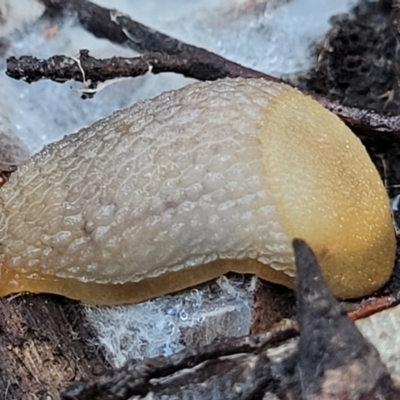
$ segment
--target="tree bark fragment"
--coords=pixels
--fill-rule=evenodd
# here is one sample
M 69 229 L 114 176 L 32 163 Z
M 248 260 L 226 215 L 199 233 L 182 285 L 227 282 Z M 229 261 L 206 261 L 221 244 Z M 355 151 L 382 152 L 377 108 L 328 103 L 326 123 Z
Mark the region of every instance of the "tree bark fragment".
M 110 367 L 105 360 L 100 349 L 88 344 L 93 340 L 90 330 L 84 323 L 84 318 L 78 303 L 57 296 L 45 295 L 21 295 L 0 299 L 0 398 L 8 400 L 17 400 L 59 398 L 59 391 L 63 389 L 68 382 L 73 382 L 77 380 L 91 380 L 106 372 Z

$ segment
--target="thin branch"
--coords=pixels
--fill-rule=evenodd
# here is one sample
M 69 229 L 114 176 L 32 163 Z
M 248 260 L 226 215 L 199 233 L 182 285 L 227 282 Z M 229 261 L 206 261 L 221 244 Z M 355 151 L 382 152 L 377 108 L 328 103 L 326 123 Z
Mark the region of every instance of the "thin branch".
M 39 0 L 45 5 L 47 14 L 53 17 L 66 16 L 70 14 L 74 15 L 83 27 L 97 37 L 107 39 L 115 43 L 131 48 L 139 53 L 156 52 L 160 52 L 166 54 L 178 54 L 184 51 L 198 51 L 199 49 L 179 41 L 133 20 L 128 16 L 119 11 L 105 8 L 86 0 Z
M 182 376 L 178 378 L 180 385 L 171 377 L 177 372 L 184 376 L 183 385 L 191 386 L 189 390 L 193 391 L 195 386 L 204 381 L 210 385 L 213 379 L 224 380 L 228 383 L 225 388 L 220 387 L 214 391 L 224 391 L 223 399 L 236 397 L 231 385 L 240 384 L 244 392 L 249 392 L 249 397 L 239 397 L 253 399 L 254 389 L 258 384 L 257 390 L 265 391 L 268 382 L 274 379 L 268 372 L 272 364 L 264 353 L 268 348 L 276 347 L 297 336 L 298 332 L 290 326 L 287 328 L 278 328 L 266 334 L 248 337 L 223 339 L 202 348 L 197 351 L 183 350 L 168 357 L 158 357 L 141 361 L 137 360 L 128 361 L 126 365 L 108 378 L 101 382 L 96 382 L 86 385 L 80 384 L 74 385 L 65 392 L 63 396 L 64 400 L 109 399 L 127 400 L 133 396 L 143 396 L 152 393 L 157 399 L 160 393 L 169 392 L 177 396 L 184 391 L 182 384 Z M 242 382 L 232 381 L 236 368 Z M 171 381 L 150 382 L 158 379 L 170 377 Z M 225 376 L 227 363 L 229 364 L 229 376 Z M 263 373 L 261 381 L 258 375 L 261 369 Z M 208 375 L 212 370 L 212 376 Z
M 326 108 L 335 114 L 351 128 L 353 129 L 355 133 L 360 134 L 378 139 L 384 139 L 395 142 L 400 142 L 400 115 L 390 115 L 380 114 L 374 110 L 368 109 L 362 109 L 355 107 L 341 105 L 338 101 L 328 99 L 321 96 L 312 96 Z
M 152 53 L 159 53 L 172 56 L 179 56 L 183 60 L 191 59 L 199 66 L 191 69 L 187 76 L 200 80 L 213 80 L 227 77 L 262 78 L 274 81 L 281 81 L 279 79 L 240 65 L 204 49 L 187 44 L 132 20 L 130 17 L 116 10 L 112 10 L 101 7 L 86 0 L 39 0 L 45 5 L 47 13 L 52 16 L 65 16 L 70 14 L 74 15 L 83 27 L 97 37 L 107 39 L 113 42 L 133 49 L 141 54 Z M 205 65 L 201 65 L 204 60 Z
M 227 76 L 232 77 L 237 76 L 232 72 L 226 73 L 228 63 L 216 65 L 211 53 L 206 52 L 203 56 L 180 54 L 176 55 L 152 53 L 139 57 L 130 58 L 120 57 L 115 57 L 108 59 L 98 59 L 90 56 L 88 50 L 81 50 L 78 58 L 57 55 L 44 60 L 29 56 L 25 56 L 18 58 L 12 57 L 7 60 L 7 75 L 17 80 L 22 79 L 29 83 L 35 82 L 44 79 L 49 79 L 61 83 L 71 80 L 83 82 L 90 82 L 94 88 L 96 83 L 119 78 L 141 76 L 149 72 L 156 74 L 167 72 L 175 72 L 187 77 L 196 77 L 200 80 L 216 80 Z

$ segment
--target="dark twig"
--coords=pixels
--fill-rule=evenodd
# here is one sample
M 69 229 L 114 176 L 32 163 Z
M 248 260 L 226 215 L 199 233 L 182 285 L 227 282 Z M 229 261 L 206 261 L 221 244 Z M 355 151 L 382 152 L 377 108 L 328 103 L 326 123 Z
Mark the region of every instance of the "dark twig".
M 259 390 L 265 390 L 266 384 L 265 380 L 272 379 L 269 373 L 271 363 L 263 353 L 269 348 L 276 346 L 297 335 L 297 331 L 291 328 L 287 329 L 278 328 L 269 333 L 257 336 L 234 339 L 225 339 L 209 345 L 198 351 L 184 350 L 169 357 L 158 357 L 141 361 L 130 361 L 110 379 L 102 382 L 86 385 L 76 385 L 68 390 L 64 395 L 64 400 L 107 399 L 116 399 L 121 400 L 128 399 L 134 396 L 143 396 L 151 392 L 156 398 L 168 390 L 173 390 L 174 379 L 167 384 L 155 383 L 150 381 L 170 376 L 179 371 L 186 376 L 185 385 L 189 386 L 191 391 L 202 390 L 194 387 L 200 382 L 215 379 L 218 373 L 222 374 L 217 378 L 229 382 L 232 377 L 232 371 L 238 367 L 238 374 L 246 378 L 243 382 L 235 381 L 229 383 L 227 388 L 220 388 L 225 394 L 225 398 L 229 399 L 232 392 L 231 384 L 242 384 L 244 398 L 253 398 L 256 380 L 263 383 Z M 244 366 L 250 363 L 257 368 L 247 367 L 248 371 L 244 371 Z M 230 376 L 225 376 L 227 365 L 229 363 Z M 185 390 L 180 385 L 180 390 L 173 392 L 177 395 Z M 262 369 L 264 380 L 257 376 Z M 208 375 L 211 370 L 214 377 Z M 192 371 L 196 368 L 194 377 Z M 251 385 L 247 382 L 250 378 Z M 247 397 L 244 392 L 249 393 Z M 195 378 L 194 382 L 189 381 Z
M 25 56 L 18 58 L 12 57 L 7 60 L 7 75 L 15 79 L 22 79 L 29 83 L 35 82 L 44 79 L 48 79 L 61 83 L 71 80 L 87 83 L 87 90 L 82 91 L 88 95 L 95 92 L 98 83 L 114 79 L 128 77 L 137 77 L 150 73 L 157 74 L 167 72 L 179 73 L 186 77 L 207 76 L 209 81 L 225 77 L 219 66 L 215 65 L 212 58 L 184 57 L 177 55 L 154 53 L 132 58 L 116 57 L 109 59 L 98 59 L 90 56 L 88 50 L 81 50 L 78 59 L 60 55 L 51 57 L 45 61 L 31 56 Z M 373 110 L 360 109 L 355 107 L 344 106 L 339 103 L 320 96 L 315 96 L 316 100 L 339 117 L 357 133 L 380 139 L 385 139 L 400 143 L 400 116 L 381 115 Z M 233 79 L 236 75 L 227 74 Z
M 128 16 L 118 11 L 101 7 L 87 0 L 39 0 L 45 5 L 47 13 L 53 17 L 75 15 L 81 25 L 98 38 L 104 38 L 116 43 L 133 49 L 141 54 L 151 52 L 167 54 L 178 54 L 184 51 L 198 51 L 199 49 L 177 40 L 133 20 Z
M 281 81 L 276 78 L 242 66 L 206 50 L 187 44 L 150 28 L 133 20 L 128 16 L 117 11 L 104 8 L 85 0 L 40 0 L 46 7 L 47 13 L 53 16 L 64 16 L 70 14 L 75 15 L 82 26 L 97 37 L 108 39 L 115 43 L 129 47 L 142 54 L 151 53 L 159 53 L 172 56 L 179 56 L 183 64 L 190 59 L 194 67 L 185 75 L 200 80 L 213 80 L 228 77 L 263 78 L 275 81 Z
M 202 80 L 213 80 L 225 77 L 224 69 L 214 63 L 213 57 L 201 57 L 170 54 L 152 53 L 139 57 L 130 58 L 116 57 L 109 59 L 97 59 L 89 55 L 88 50 L 81 50 L 78 58 L 74 58 L 60 55 L 54 56 L 46 60 L 42 60 L 29 56 L 25 56 L 18 58 L 12 57 L 7 60 L 7 75 L 15 79 L 22 79 L 29 83 L 44 79 L 48 79 L 61 83 L 72 80 L 89 83 L 91 88 L 95 88 L 97 83 L 118 78 L 141 76 L 149 72 L 156 74 L 167 72 L 175 72 L 187 77 L 196 77 Z M 229 77 L 234 77 L 234 74 L 229 73 Z

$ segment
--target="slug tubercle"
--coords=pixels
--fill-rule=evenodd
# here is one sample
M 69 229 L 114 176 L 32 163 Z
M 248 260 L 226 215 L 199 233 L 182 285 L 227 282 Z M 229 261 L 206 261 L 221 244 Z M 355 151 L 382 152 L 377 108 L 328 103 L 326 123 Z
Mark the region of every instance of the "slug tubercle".
M 201 283 L 231 271 L 256 274 L 264 279 L 292 287 L 295 269 L 291 240 L 300 236 L 313 248 L 323 272 L 335 295 L 344 298 L 358 297 L 375 291 L 388 280 L 394 263 L 395 241 L 388 198 L 379 176 L 360 141 L 339 119 L 316 102 L 287 85 L 258 80 L 226 80 L 207 83 L 196 83 L 118 112 L 88 128 L 46 147 L 12 175 L 10 180 L 0 191 L 0 258 L 1 268 L 0 295 L 21 291 L 56 293 L 91 303 L 108 304 L 140 301 Z

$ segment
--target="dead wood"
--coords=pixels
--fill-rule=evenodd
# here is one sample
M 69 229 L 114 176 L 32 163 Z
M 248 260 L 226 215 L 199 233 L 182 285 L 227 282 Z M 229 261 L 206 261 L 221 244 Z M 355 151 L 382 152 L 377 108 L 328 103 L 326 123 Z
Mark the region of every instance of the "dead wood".
M 130 361 L 121 369 L 105 380 L 86 385 L 75 385 L 64 394 L 64 400 L 88 400 L 113 399 L 118 400 L 129 399 L 133 396 L 143 397 L 149 395 L 153 395 L 157 398 L 170 395 L 180 399 L 186 393 L 194 398 L 209 398 L 208 392 L 213 392 L 216 396 L 227 399 L 236 398 L 236 393 L 232 388 L 236 386 L 240 394 L 238 398 L 262 398 L 267 389 L 274 381 L 271 369 L 272 363 L 264 352 L 297 336 L 298 332 L 290 326 L 288 329 L 282 328 L 275 329 L 269 333 L 257 336 L 234 339 L 223 339 L 196 351 L 184 350 L 169 357 L 158 357 L 141 361 L 134 360 Z
M 150 53 L 140 57 L 129 58 L 121 57 L 115 57 L 108 59 L 97 59 L 89 55 L 89 51 L 81 49 L 78 58 L 74 58 L 60 55 L 54 56 L 46 60 L 42 60 L 29 56 L 24 56 L 17 59 L 13 56 L 7 60 L 7 75 L 15 79 L 21 79 L 29 83 L 35 82 L 44 79 L 48 79 L 60 83 L 72 80 L 87 83 L 86 93 L 94 93 L 99 83 L 115 79 L 141 76 L 147 73 L 157 74 L 167 72 L 179 73 L 184 76 L 204 80 L 215 80 L 219 78 L 241 76 L 241 72 L 226 66 L 230 63 L 220 62 L 216 63 L 212 53 L 205 52 L 205 56 L 196 54 L 192 55 L 183 53 L 177 54 Z M 254 74 L 259 77 L 262 73 Z
M 285 287 L 271 283 L 266 281 L 258 280 L 258 286 L 255 292 L 253 310 L 253 315 L 250 334 L 256 334 L 268 331 L 281 321 L 295 318 L 296 311 L 295 308 L 295 296 L 293 291 Z
M 40 0 L 45 6 L 48 14 L 53 17 L 70 15 L 74 15 L 82 26 L 97 37 L 107 39 L 115 43 L 131 48 L 140 53 L 159 53 L 172 56 L 177 54 L 183 63 L 190 58 L 194 64 L 198 63 L 200 68 L 193 68 L 185 75 L 200 80 L 213 80 L 228 77 L 256 78 L 267 77 L 271 80 L 279 81 L 279 79 L 242 66 L 204 49 L 187 44 L 130 19 L 130 17 L 116 10 L 112 10 L 101 7 L 86 0 Z M 204 68 L 207 64 L 212 68 Z
M 23 295 L 0 299 L 0 399 L 13 400 L 59 398 L 59 391 L 64 388 L 67 383 L 83 379 L 94 379 L 108 370 L 109 366 L 102 355 L 102 351 L 95 346 L 90 346 L 92 335 L 85 323 L 84 318 L 77 303 L 57 296 L 43 295 L 34 296 Z
M 296 264 L 296 279 L 297 317 L 299 322 L 300 334 L 297 365 L 301 379 L 302 393 L 302 398 L 318 400 L 328 399 L 357 400 L 394 400 L 400 397 L 400 389 L 392 380 L 377 351 L 362 335 L 332 294 L 320 271 L 317 261 L 310 248 L 302 240 L 294 239 L 294 245 Z
M 174 72 L 186 74 L 186 68 L 191 68 L 182 65 L 182 59 L 175 55 L 165 55 L 156 53 L 134 58 L 115 57 L 108 59 L 98 59 L 89 55 L 89 51 L 81 49 L 77 58 L 59 55 L 51 57 L 46 60 L 42 60 L 29 56 L 25 56 L 18 58 L 12 57 L 7 60 L 7 75 L 17 80 L 22 79 L 29 83 L 35 82 L 44 79 L 52 80 L 56 82 L 63 83 L 70 80 L 93 84 L 119 78 L 141 76 L 149 72 L 156 74 L 163 72 Z M 197 60 L 187 60 L 187 62 L 194 62 Z
M 370 137 L 374 139 L 384 139 L 393 142 L 400 142 L 400 115 L 394 115 L 378 113 L 374 110 L 348 106 L 343 105 L 337 101 L 328 99 L 323 96 L 312 96 L 326 108 L 335 114 L 340 118 L 357 134 Z

